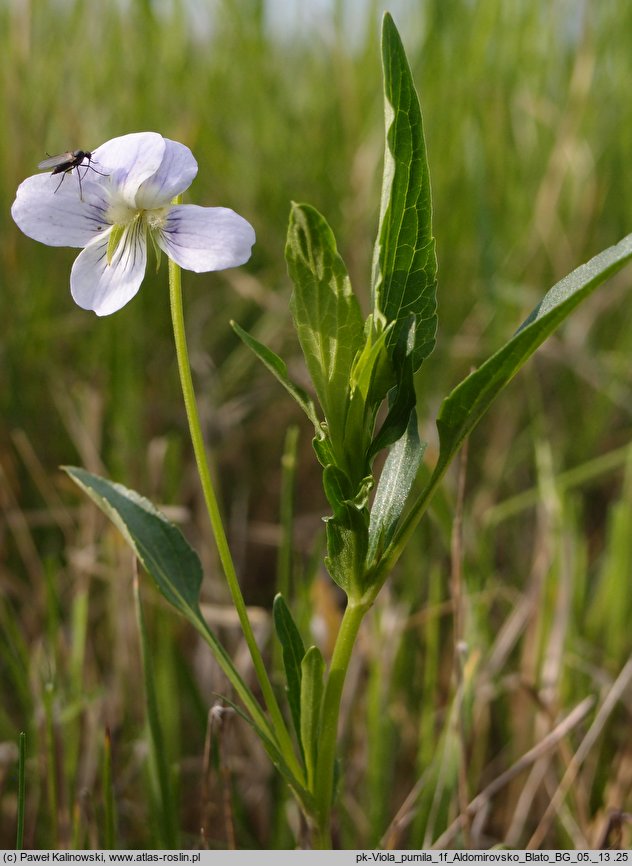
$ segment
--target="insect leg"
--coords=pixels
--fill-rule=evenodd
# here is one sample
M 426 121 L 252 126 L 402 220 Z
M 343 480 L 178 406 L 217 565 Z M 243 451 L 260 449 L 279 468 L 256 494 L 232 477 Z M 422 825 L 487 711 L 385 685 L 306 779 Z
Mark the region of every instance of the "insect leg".
M 66 171 L 62 173 L 61 179 L 54 192 L 56 193 L 58 191 L 62 184 L 64 179 L 67 172 L 68 171 Z

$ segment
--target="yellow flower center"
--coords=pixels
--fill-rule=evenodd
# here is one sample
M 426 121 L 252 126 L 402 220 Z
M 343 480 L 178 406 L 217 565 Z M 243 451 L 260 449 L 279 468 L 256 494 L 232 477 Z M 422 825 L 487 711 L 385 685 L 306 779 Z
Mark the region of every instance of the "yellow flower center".
M 128 229 L 136 236 L 148 228 L 153 244 L 156 249 L 153 233 L 165 226 L 170 206 L 168 205 L 150 209 L 135 208 L 122 199 L 115 198 L 110 204 L 107 213 L 107 219 L 112 225 L 108 244 L 107 257 L 108 264 L 110 264 L 117 249 Z

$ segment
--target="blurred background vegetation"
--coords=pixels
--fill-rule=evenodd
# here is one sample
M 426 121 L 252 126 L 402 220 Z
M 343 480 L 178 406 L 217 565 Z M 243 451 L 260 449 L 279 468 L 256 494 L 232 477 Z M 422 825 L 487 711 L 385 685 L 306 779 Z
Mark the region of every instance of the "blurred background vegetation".
M 324 501 L 307 430 L 291 402 L 227 326 L 232 317 L 285 357 L 295 378 L 303 377 L 290 321 L 283 247 L 290 200 L 310 202 L 329 219 L 365 310 L 379 198 L 383 137 L 378 2 L 279 0 L 132 0 L 100 4 L 68 0 L 0 0 L 1 79 L 0 198 L 0 847 L 12 847 L 15 837 L 17 736 L 28 733 L 26 847 L 82 846 L 161 847 L 165 840 L 148 751 L 130 558 L 122 542 L 58 472 L 59 464 L 78 463 L 134 487 L 165 507 L 199 550 L 205 567 L 207 612 L 239 659 L 243 655 L 214 557 L 187 438 L 170 331 L 166 269 L 148 275 L 138 296 L 122 311 L 102 321 L 72 304 L 68 275 L 76 251 L 45 248 L 22 236 L 8 215 L 17 185 L 47 153 L 90 148 L 127 131 L 154 130 L 189 145 L 200 164 L 187 201 L 232 207 L 254 224 L 258 239 L 250 264 L 235 272 L 183 276 L 194 373 L 236 560 L 262 641 L 269 640 L 268 608 L 278 583 L 283 445 L 288 425 L 299 425 L 290 596 L 305 632 L 327 649 L 340 612 L 338 599 L 319 562 Z M 617 841 L 617 810 L 632 812 L 632 688 L 626 662 L 632 651 L 632 304 L 629 268 L 601 289 L 541 351 L 470 439 L 462 507 L 452 477 L 366 625 L 347 689 L 341 750 L 345 760 L 335 839 L 344 847 L 449 845 L 579 847 Z M 436 455 L 434 420 L 444 394 L 506 339 L 554 281 L 632 229 L 632 102 L 629 97 L 632 4 L 567 0 L 400 0 L 390 6 L 405 43 L 421 97 L 432 180 L 440 274 L 438 348 L 419 374 L 418 393 L 428 466 Z M 195 637 L 148 591 L 144 593 L 168 754 L 178 792 L 177 822 L 182 846 L 293 847 L 301 837 L 292 804 L 239 718 L 211 724 L 207 713 L 225 686 Z M 551 749 L 536 756 L 454 832 L 442 836 L 466 805 L 580 705 L 580 721 Z

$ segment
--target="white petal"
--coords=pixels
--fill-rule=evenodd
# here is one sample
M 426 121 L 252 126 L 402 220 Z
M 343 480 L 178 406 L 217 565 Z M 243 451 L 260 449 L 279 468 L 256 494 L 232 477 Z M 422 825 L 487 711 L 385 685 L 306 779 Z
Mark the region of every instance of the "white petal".
M 135 221 L 124 233 L 110 263 L 107 262 L 108 237 L 98 239 L 86 247 L 75 260 L 71 273 L 70 285 L 73 298 L 80 307 L 92 310 L 101 317 L 116 312 L 135 296 L 139 289 L 145 273 L 147 255 L 146 246 L 146 233 L 139 221 Z
M 169 204 L 174 197 L 188 188 L 198 171 L 197 163 L 189 148 L 182 144 L 168 139 L 163 139 L 166 146 L 161 165 L 155 175 L 145 181 L 140 188 L 136 196 L 136 204 L 137 208 L 151 209 Z
M 78 180 L 73 172 L 70 176 L 61 178 L 57 175 L 41 174 L 30 177 L 20 184 L 11 211 L 14 221 L 26 235 L 40 242 L 53 246 L 84 247 L 107 228 L 106 213 L 109 202 L 107 189 L 98 183 L 82 178 L 82 199 L 79 191 Z
M 166 146 L 162 136 L 152 131 L 125 135 L 110 140 L 93 151 L 92 157 L 97 169 L 107 175 L 110 183 L 130 206 L 134 207 L 136 194 L 142 183 L 157 172 L 162 162 Z
M 237 266 L 244 263 L 250 258 L 252 246 L 256 240 L 254 229 L 246 220 L 230 209 L 218 207 L 214 208 L 207 208 L 194 205 L 183 205 L 170 208 L 165 227 L 156 234 L 156 241 L 166 254 L 183 268 L 197 272 L 213 271 Z

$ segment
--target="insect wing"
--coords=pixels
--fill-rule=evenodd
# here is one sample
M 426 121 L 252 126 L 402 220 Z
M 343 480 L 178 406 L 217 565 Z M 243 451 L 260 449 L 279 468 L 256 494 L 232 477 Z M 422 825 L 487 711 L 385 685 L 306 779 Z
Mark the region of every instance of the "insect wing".
M 74 153 L 70 152 L 66 152 L 58 155 L 51 156 L 44 160 L 38 163 L 38 169 L 42 170 L 51 169 L 62 166 L 73 167 L 76 161 Z

